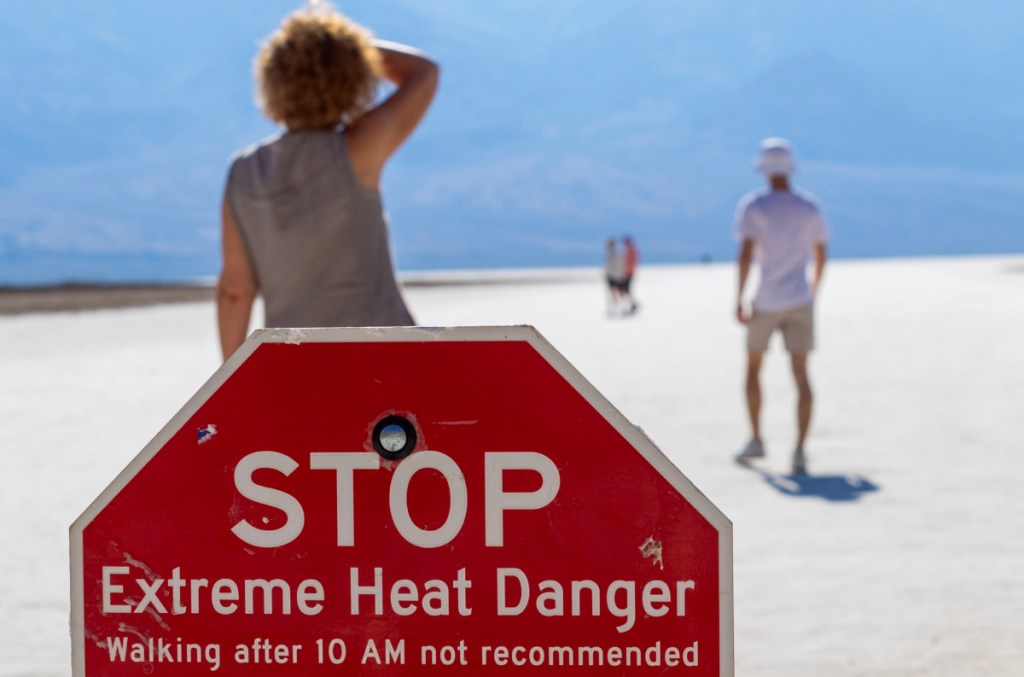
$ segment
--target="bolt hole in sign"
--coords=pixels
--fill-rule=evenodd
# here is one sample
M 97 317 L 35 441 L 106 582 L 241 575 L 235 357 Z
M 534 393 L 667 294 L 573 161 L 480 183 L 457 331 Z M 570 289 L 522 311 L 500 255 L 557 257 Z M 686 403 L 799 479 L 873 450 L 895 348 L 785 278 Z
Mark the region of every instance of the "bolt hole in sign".
M 731 524 L 641 432 L 631 424 L 531 327 L 264 330 L 254 333 L 71 527 L 73 674 L 77 677 L 236 675 L 732 675 L 733 655 Z

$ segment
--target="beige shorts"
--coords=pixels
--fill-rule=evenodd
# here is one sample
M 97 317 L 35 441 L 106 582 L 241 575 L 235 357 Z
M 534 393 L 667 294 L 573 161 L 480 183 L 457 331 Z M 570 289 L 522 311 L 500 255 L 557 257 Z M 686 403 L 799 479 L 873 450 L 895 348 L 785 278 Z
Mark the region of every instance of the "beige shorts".
M 748 327 L 747 346 L 749 351 L 762 353 L 767 351 L 772 334 L 777 330 L 781 331 L 786 349 L 789 353 L 800 354 L 810 352 L 814 347 L 814 321 L 813 304 L 802 306 L 777 312 L 765 312 L 754 310 Z

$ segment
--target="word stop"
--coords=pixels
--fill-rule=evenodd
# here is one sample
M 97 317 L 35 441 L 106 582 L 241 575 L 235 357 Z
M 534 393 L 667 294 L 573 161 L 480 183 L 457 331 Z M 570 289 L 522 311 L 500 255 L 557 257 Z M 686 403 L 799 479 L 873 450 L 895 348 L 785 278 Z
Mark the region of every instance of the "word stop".
M 434 548 L 446 545 L 456 537 L 465 523 L 468 505 L 468 490 L 465 476 L 456 462 L 446 454 L 436 451 L 419 451 L 394 466 L 389 492 L 390 514 L 396 528 L 406 541 L 418 547 Z M 551 458 L 536 452 L 488 452 L 484 453 L 485 545 L 498 548 L 504 544 L 504 512 L 511 510 L 534 510 L 543 508 L 553 501 L 560 486 L 560 475 Z M 234 470 L 235 487 L 241 495 L 252 501 L 281 510 L 286 515 L 285 523 L 273 529 L 259 528 L 243 518 L 230 529 L 240 539 L 253 546 L 269 548 L 287 545 L 300 535 L 305 525 L 305 513 L 299 499 L 285 491 L 257 484 L 252 476 L 258 471 L 270 469 L 289 477 L 300 465 L 289 456 L 275 451 L 256 451 L 242 458 Z M 309 467 L 314 470 L 335 471 L 337 486 L 337 546 L 355 546 L 354 487 L 357 471 L 376 471 L 381 469 L 381 458 L 376 452 L 315 452 L 310 454 Z M 409 515 L 408 496 L 409 486 L 416 473 L 427 469 L 440 473 L 446 481 L 450 499 L 448 516 L 440 528 L 429 530 L 418 527 Z M 541 485 L 533 491 L 513 492 L 504 490 L 503 476 L 506 471 L 531 471 L 540 475 Z

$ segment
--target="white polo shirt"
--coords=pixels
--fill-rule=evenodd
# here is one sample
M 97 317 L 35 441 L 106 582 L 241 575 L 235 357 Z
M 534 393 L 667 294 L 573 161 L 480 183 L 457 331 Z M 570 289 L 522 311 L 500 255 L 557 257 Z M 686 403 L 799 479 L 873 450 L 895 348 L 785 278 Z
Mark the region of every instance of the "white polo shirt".
M 753 300 L 754 308 L 763 312 L 779 312 L 811 303 L 812 295 L 806 269 L 812 259 L 813 245 L 828 241 L 828 229 L 816 197 L 809 193 L 798 189 L 783 191 L 765 188 L 748 194 L 740 202 L 737 209 L 734 235 L 739 242 L 749 238 L 755 241 L 754 258 L 760 267 L 760 284 Z

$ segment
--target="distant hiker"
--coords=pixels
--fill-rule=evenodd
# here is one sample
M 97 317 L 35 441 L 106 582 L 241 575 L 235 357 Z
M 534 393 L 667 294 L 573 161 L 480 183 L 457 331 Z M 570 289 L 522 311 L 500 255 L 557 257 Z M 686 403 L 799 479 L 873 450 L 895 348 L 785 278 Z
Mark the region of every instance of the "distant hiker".
M 738 204 L 734 234 L 740 242 L 738 257 L 739 279 L 735 313 L 738 320 L 748 327 L 747 344 L 746 399 L 753 437 L 735 459 L 741 463 L 764 457 L 766 452 L 761 435 L 760 416 L 762 394 L 759 377 L 764 354 L 776 329 L 782 333 L 786 350 L 790 353 L 792 371 L 799 393 L 797 410 L 798 430 L 792 465 L 793 474 L 807 473 L 805 443 L 811 419 L 813 397 L 807 370 L 808 355 L 814 346 L 814 301 L 821 282 L 827 256 L 827 227 L 816 197 L 804 191 L 791 187 L 789 178 L 794 169 L 790 144 L 785 139 L 771 138 L 763 140 L 757 167 L 767 179 L 768 187 L 748 194 Z M 744 291 L 753 261 L 759 265 L 761 281 L 750 308 L 744 304 Z M 813 261 L 809 276 L 807 267 Z
M 622 295 L 623 265 L 623 258 L 620 252 L 615 238 L 609 237 L 606 241 L 604 271 L 608 294 L 607 311 L 609 315 L 615 314 L 620 306 Z
M 632 282 L 636 272 L 639 260 L 639 253 L 635 243 L 632 237 L 627 235 L 623 237 L 623 273 L 621 287 L 622 294 L 626 303 L 626 314 L 634 314 L 639 307 L 632 294 Z
M 222 209 L 222 268 L 216 297 L 221 348 L 226 360 L 245 340 L 256 294 L 263 296 L 267 327 L 286 327 L 414 325 L 394 273 L 387 226 L 378 189 L 383 166 L 419 124 L 433 98 L 438 82 L 439 67 L 421 52 L 402 45 L 372 40 L 369 32 L 322 3 L 291 14 L 259 50 L 254 68 L 264 114 L 285 127 L 284 132 L 235 154 L 228 173 Z M 396 85 L 388 97 L 375 105 L 377 85 L 382 78 Z

